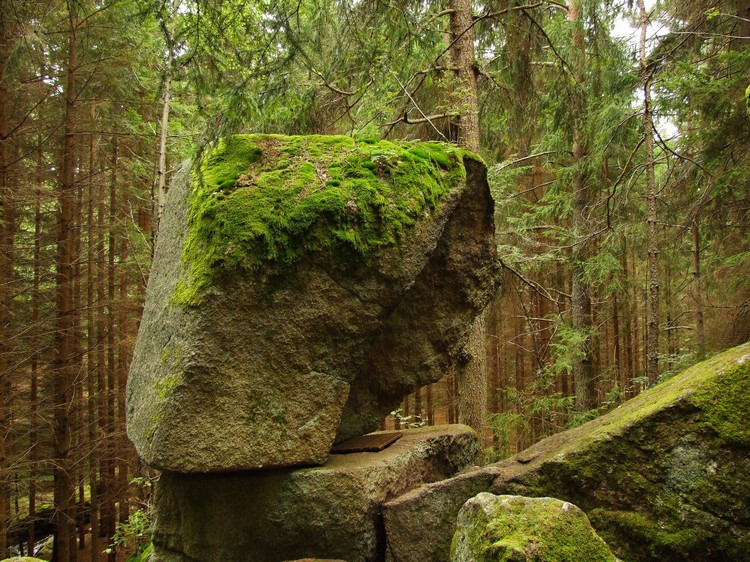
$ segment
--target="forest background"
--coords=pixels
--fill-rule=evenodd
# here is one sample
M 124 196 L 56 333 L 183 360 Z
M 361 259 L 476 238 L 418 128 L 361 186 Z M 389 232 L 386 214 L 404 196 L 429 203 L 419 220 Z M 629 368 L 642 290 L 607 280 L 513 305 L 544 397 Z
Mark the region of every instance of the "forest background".
M 747 340 L 750 332 L 750 2 L 741 0 L 633 2 L 504 0 L 429 2 L 392 0 L 0 0 L 0 531 L 0 558 L 56 532 L 54 560 L 123 560 L 125 542 L 145 530 L 152 473 L 140 463 L 125 435 L 125 387 L 164 196 L 173 170 L 219 136 L 240 132 L 322 134 L 461 141 L 461 126 L 475 118 L 495 202 L 502 289 L 478 324 L 470 357 L 484 387 L 471 397 L 482 414 L 488 461 L 502 458 L 551 433 L 585 421 L 711 353 Z M 455 372 L 406 399 L 387 423 L 401 427 L 461 419 L 462 372 Z M 470 59 L 456 56 L 456 44 L 469 37 Z M 466 71 L 476 85 L 475 101 L 466 86 Z

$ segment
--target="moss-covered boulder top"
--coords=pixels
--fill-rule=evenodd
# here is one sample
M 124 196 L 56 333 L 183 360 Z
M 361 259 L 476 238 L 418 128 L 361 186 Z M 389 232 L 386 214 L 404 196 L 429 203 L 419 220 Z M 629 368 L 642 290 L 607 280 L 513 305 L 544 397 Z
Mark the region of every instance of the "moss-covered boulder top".
M 197 304 L 223 272 L 238 268 L 253 271 L 263 268 L 278 271 L 299 261 L 305 253 L 327 251 L 344 260 L 366 258 L 386 246 L 398 245 L 404 233 L 425 213 L 434 211 L 442 197 L 465 180 L 464 158 L 478 158 L 454 146 L 433 142 L 397 142 L 374 140 L 358 140 L 343 136 L 317 136 L 237 135 L 218 141 L 208 148 L 193 167 L 188 225 L 190 233 L 182 256 L 188 273 L 175 294 L 175 301 L 185 305 Z
M 445 482 L 426 486 L 385 506 L 386 531 L 394 535 L 418 528 L 427 536 L 423 552 L 399 560 L 446 560 L 452 528 L 451 524 L 463 503 L 479 491 L 540 497 L 555 497 L 580 506 L 617 557 L 627 561 L 750 560 L 750 344 L 744 344 L 696 365 L 636 397 L 596 420 L 546 439 L 511 458 Z M 442 541 L 441 555 L 429 550 Z M 427 522 L 419 514 L 430 513 Z M 423 531 L 434 526 L 433 535 Z
M 174 177 L 167 197 L 128 384 L 128 433 L 144 460 L 158 468 L 182 472 L 208 472 L 323 463 L 333 442 L 372 431 L 406 394 L 437 379 L 458 360 L 472 321 L 492 296 L 497 284 L 492 202 L 482 161 L 450 144 L 356 140 L 347 137 L 240 135 L 218 141 Z

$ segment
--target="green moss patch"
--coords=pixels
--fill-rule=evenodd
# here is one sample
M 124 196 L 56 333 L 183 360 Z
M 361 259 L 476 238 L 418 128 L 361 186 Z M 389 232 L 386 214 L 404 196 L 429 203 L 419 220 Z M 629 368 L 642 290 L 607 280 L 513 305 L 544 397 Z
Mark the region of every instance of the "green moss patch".
M 193 167 L 187 237 L 182 257 L 186 272 L 175 291 L 173 301 L 184 306 L 198 305 L 224 273 L 237 270 L 277 272 L 299 261 L 303 255 L 314 252 L 326 252 L 343 260 L 369 257 L 383 248 L 399 245 L 409 227 L 426 214 L 435 210 L 445 194 L 465 180 L 464 156 L 476 157 L 458 148 L 433 142 L 358 141 L 344 136 L 315 136 L 237 135 L 220 140 L 206 150 Z
M 694 399 L 703 411 L 704 418 L 724 440 L 736 445 L 750 446 L 750 348 L 748 353 L 739 358 L 734 366 L 727 368 L 726 373 L 711 384 L 697 392 Z
M 604 542 L 593 530 L 585 514 L 573 505 L 553 498 L 528 498 L 513 496 L 498 496 L 489 512 L 485 509 L 474 511 L 474 517 L 467 529 L 466 539 L 473 559 L 489 562 L 512 560 L 538 560 L 566 562 L 571 561 L 583 562 L 606 561 L 614 562 L 615 558 Z M 458 550 L 459 532 L 454 536 L 452 555 Z

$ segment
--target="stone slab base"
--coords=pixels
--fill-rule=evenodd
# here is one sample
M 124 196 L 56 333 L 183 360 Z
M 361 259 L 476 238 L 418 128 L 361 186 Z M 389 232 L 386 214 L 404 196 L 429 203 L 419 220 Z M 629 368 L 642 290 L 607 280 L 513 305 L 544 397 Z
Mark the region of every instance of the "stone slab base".
M 308 558 L 345 560 L 351 562 L 384 560 L 387 548 L 382 517 L 383 503 L 423 484 L 449 478 L 473 463 L 480 450 L 477 435 L 467 426 L 454 425 L 405 431 L 403 437 L 383 451 L 331 455 L 324 465 L 310 468 L 239 472 L 220 474 L 186 474 L 163 472 L 155 492 L 154 562 L 274 562 Z

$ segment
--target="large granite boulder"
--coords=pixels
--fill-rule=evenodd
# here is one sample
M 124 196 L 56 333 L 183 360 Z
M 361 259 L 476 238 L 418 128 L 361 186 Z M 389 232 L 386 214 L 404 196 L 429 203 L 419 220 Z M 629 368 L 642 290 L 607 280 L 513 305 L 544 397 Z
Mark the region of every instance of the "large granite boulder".
M 400 439 L 382 451 L 331 455 L 323 466 L 317 467 L 199 475 L 163 472 L 156 486 L 154 502 L 154 556 L 151 562 L 275 562 L 310 558 L 339 559 L 349 562 L 382 561 L 386 549 L 381 512 L 384 502 L 421 484 L 447 478 L 470 465 L 480 450 L 479 437 L 467 426 L 444 426 L 405 431 Z
M 573 504 L 553 498 L 531 498 L 508 495 L 496 495 L 484 492 L 467 501 L 459 512 L 451 550 L 451 562 L 531 562 L 535 561 L 554 562 L 615 562 L 615 558 L 604 542 L 595 532 L 585 514 Z
M 544 440 L 510 459 L 439 482 L 422 486 L 386 504 L 384 518 L 389 544 L 389 559 L 401 562 L 448 561 L 455 522 L 461 506 L 478 492 L 555 497 L 579 506 L 588 516 L 594 528 L 619 558 L 630 561 L 667 561 L 750 560 L 750 344 L 744 344 L 697 365 L 629 401 L 601 418 Z
M 156 468 L 181 472 L 211 472 L 315 464 L 323 463 L 333 442 L 371 431 L 408 393 L 437 379 L 460 359 L 470 324 L 495 292 L 497 277 L 493 232 L 493 207 L 482 162 L 470 153 L 439 143 L 358 141 L 345 137 L 293 137 L 242 135 L 218 141 L 193 166 L 178 173 L 168 194 L 127 389 L 128 433 L 142 458 Z

